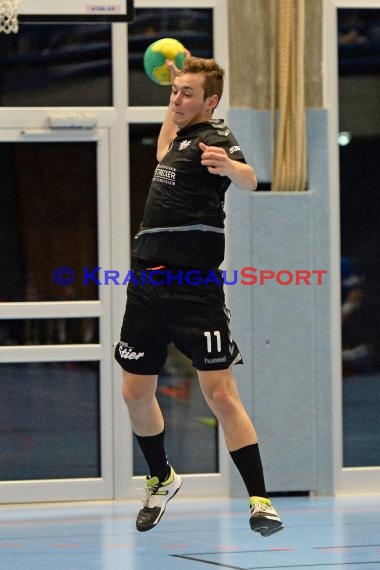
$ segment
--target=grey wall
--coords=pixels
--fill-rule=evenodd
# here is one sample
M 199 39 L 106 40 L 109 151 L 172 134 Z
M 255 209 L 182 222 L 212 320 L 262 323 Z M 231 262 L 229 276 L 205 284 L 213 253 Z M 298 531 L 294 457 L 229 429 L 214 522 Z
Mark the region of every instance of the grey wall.
M 281 286 L 273 280 L 264 284 L 226 286 L 228 303 L 232 311 L 232 330 L 244 356 L 245 364 L 234 369 L 243 401 L 252 417 L 258 431 L 268 491 L 310 491 L 327 495 L 333 491 L 333 454 L 332 391 L 330 313 L 331 287 L 329 273 L 323 276 L 323 286 L 317 286 L 317 276 L 311 278 L 311 285 L 297 285 Z M 242 192 L 233 187 L 228 193 L 227 262 L 229 271 L 249 266 L 272 271 L 330 269 L 330 219 L 329 204 L 327 134 L 328 113 L 324 110 L 310 110 L 307 115 L 308 131 L 308 193 Z M 271 121 L 269 112 L 244 109 L 231 109 L 229 116 L 229 125 L 239 141 L 248 161 L 254 165 L 259 181 L 270 181 L 270 145 Z M 236 469 L 231 466 L 232 496 L 244 496 L 245 491 Z

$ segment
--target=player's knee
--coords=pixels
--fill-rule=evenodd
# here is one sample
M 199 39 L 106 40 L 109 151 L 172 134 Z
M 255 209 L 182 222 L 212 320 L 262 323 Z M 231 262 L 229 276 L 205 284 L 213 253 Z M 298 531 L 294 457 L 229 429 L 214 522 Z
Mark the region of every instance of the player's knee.
M 128 404 L 137 401 L 138 397 L 138 395 L 131 385 L 125 380 L 124 381 L 122 387 L 122 392 L 123 398 L 126 404 Z
M 145 406 L 150 404 L 154 397 L 154 393 L 151 392 L 151 390 L 146 390 L 143 386 L 136 382 L 131 379 L 128 374 L 124 374 L 122 389 L 123 398 L 128 407 Z
M 224 416 L 232 414 L 236 408 L 236 404 L 234 396 L 230 392 L 229 390 L 222 388 L 215 388 L 212 392 L 208 394 L 208 401 L 210 406 L 216 415 L 222 415 Z

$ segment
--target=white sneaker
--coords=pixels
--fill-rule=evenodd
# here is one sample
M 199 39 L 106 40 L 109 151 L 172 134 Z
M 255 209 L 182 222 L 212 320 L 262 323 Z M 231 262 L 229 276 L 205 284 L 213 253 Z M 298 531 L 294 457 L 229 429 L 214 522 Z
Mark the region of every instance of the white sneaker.
M 254 498 L 254 503 L 250 510 L 251 515 L 249 520 L 250 526 L 253 531 L 258 532 L 264 537 L 270 536 L 270 535 L 283 529 L 283 524 L 278 514 L 272 505 L 270 500 L 259 497 L 251 497 L 251 504 Z
M 164 482 L 160 482 L 158 477 L 146 478 L 145 496 L 143 502 L 143 507 L 139 512 L 136 521 L 136 527 L 138 531 L 143 532 L 150 530 L 157 525 L 165 511 L 166 505 L 169 500 L 174 497 L 179 490 L 182 484 L 181 477 L 175 473 L 174 469 L 170 466 L 170 475 Z

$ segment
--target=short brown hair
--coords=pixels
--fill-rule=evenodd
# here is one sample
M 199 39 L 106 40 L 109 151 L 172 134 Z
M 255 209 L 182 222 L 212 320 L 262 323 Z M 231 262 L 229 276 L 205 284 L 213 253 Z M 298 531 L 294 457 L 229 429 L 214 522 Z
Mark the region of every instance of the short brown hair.
M 224 78 L 224 71 L 214 59 L 207 59 L 190 56 L 185 58 L 182 72 L 191 74 L 202 73 L 204 74 L 204 89 L 205 93 L 204 98 L 205 99 L 215 94 L 218 96 L 218 100 L 219 102 L 223 94 Z

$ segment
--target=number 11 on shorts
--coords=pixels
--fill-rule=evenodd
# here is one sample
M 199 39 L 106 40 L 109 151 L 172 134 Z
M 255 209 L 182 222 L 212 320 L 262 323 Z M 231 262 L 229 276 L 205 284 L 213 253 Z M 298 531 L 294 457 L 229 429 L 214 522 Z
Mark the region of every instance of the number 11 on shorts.
M 207 331 L 203 333 L 206 338 L 207 344 L 207 352 L 210 353 L 212 352 L 212 335 L 211 331 Z M 216 339 L 216 342 L 217 352 L 221 352 L 222 348 L 221 347 L 221 337 L 220 332 L 221 331 L 217 330 L 212 332 Z

